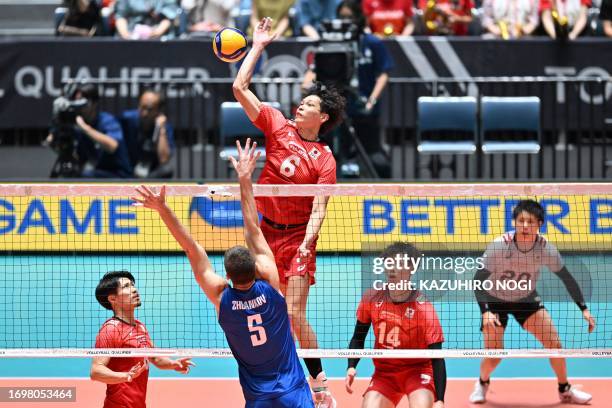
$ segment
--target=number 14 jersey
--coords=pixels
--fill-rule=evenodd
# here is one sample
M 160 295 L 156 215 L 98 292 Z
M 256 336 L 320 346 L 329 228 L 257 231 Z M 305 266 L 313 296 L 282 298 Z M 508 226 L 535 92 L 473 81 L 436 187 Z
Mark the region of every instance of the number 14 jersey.
M 433 305 L 416 293 L 411 296 L 412 300 L 399 303 L 393 302 L 387 290 L 371 290 L 364 295 L 358 307 L 357 314 L 357 320 L 363 323 L 371 323 L 375 334 L 375 349 L 426 349 L 431 344 L 444 342 L 443 332 Z M 418 364 L 429 363 L 431 359 L 393 359 L 382 358 L 374 360 L 375 369 L 389 372 Z

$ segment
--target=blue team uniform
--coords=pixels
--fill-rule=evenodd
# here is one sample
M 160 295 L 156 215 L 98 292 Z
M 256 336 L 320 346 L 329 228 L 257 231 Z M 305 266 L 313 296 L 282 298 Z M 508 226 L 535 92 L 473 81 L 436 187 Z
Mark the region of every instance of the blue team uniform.
M 314 406 L 308 384 L 298 358 L 290 327 L 286 301 L 273 287 L 263 280 L 257 280 L 249 290 L 240 290 L 228 287 L 223 291 L 219 309 L 219 323 L 225 333 L 229 345 L 239 365 L 239 377 L 246 403 L 246 408 L 302 408 Z

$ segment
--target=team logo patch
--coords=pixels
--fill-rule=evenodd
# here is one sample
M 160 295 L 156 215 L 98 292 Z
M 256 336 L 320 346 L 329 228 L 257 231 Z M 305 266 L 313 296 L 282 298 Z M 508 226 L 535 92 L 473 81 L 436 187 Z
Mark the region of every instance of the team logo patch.
M 408 307 L 405 312 L 405 317 L 409 319 L 412 319 L 415 313 L 415 310 L 409 307 Z
M 321 153 L 316 147 L 313 147 L 309 153 L 309 156 L 316 160 L 320 157 Z
M 376 307 L 379 308 L 382 306 L 383 302 L 384 301 L 377 301 L 376 303 Z
M 431 376 L 427 374 L 422 374 L 420 375 L 421 379 L 421 384 L 425 385 L 430 383 L 431 379 Z
M 324 150 L 330 153 L 331 153 L 331 148 L 328 146 L 324 146 Z

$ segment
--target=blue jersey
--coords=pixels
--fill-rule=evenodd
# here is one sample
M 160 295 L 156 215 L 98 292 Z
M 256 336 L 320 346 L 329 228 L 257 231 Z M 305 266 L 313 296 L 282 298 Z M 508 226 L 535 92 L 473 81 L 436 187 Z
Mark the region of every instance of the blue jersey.
M 219 310 L 219 323 L 225 333 L 229 345 L 239 365 L 239 377 L 245 400 L 264 400 L 276 398 L 306 384 L 306 379 L 298 358 L 291 330 L 286 301 L 273 287 L 263 280 L 257 280 L 249 290 L 240 290 L 227 287 L 222 294 Z

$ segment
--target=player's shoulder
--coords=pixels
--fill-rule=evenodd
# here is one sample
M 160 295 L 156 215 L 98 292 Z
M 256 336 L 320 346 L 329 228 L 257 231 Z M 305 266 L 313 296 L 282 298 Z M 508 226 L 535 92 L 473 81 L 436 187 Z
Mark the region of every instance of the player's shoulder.
M 513 243 L 514 239 L 515 231 L 510 231 L 498 236 L 488 245 L 487 249 L 489 250 L 500 249 L 504 249 L 509 247 Z
M 97 336 L 99 340 L 108 340 L 117 338 L 122 336 L 123 328 L 123 323 L 117 319 L 111 318 L 103 323 L 99 331 Z
M 363 303 L 367 303 L 384 302 L 386 299 L 385 291 L 377 290 L 373 288 L 372 288 L 368 290 L 362 295 L 362 299 L 361 302 Z

